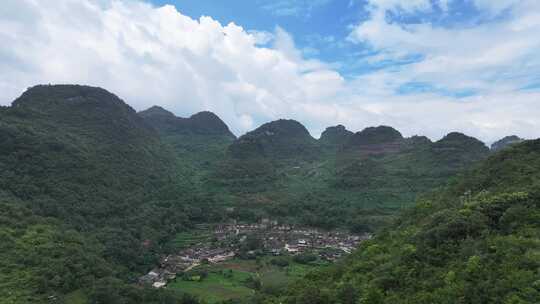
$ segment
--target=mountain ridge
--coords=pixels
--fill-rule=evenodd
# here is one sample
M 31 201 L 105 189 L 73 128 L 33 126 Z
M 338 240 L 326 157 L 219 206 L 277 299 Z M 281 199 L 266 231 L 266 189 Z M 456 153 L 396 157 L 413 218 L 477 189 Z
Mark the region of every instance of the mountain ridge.
M 538 303 L 540 292 L 537 269 L 540 265 L 540 258 L 530 253 L 539 251 L 540 213 L 540 140 L 533 140 L 514 145 L 490 156 L 472 167 L 443 188 L 419 199 L 414 207 L 403 211 L 393 223 L 376 235 L 374 239 L 364 242 L 351 256 L 327 269 L 313 273 L 293 284 L 276 299 L 284 304 L 331 303 L 340 298 L 344 303 L 378 303 L 382 304 L 417 303 L 453 303 L 457 300 L 463 303 Z
M 172 150 L 165 144 L 157 131 L 149 125 L 128 105 L 113 94 L 100 88 L 72 85 L 48 85 L 32 87 L 15 100 L 13 106 L 0 109 L 0 236 L 1 240 L 0 261 L 0 286 L 1 302 L 14 303 L 46 303 L 52 300 L 63 303 L 69 293 L 78 292 L 88 296 L 89 302 L 102 302 L 117 303 L 120 288 L 137 297 L 145 296 L 149 291 L 138 289 L 128 284 L 132 278 L 152 266 L 159 257 L 167 240 L 177 232 L 185 230 L 194 221 L 191 215 L 204 208 L 205 212 L 198 217 L 203 220 L 217 209 L 205 207 L 210 199 L 200 199 L 189 174 L 179 164 Z M 116 300 L 100 300 L 100 290 L 107 290 L 104 294 Z
M 266 123 L 255 129 L 241 136 L 229 147 L 229 151 L 232 157 L 236 158 L 267 157 L 280 159 L 293 158 L 308 158 L 313 157 L 314 150 L 317 149 L 317 142 L 303 125 L 296 120 L 288 119 L 281 119 Z
M 15 100 L 12 106 L 0 108 L 0 222 L 8 228 L 0 227 L 0 237 L 4 237 L 0 254 L 0 266 L 17 274 L 25 273 L 21 280 L 13 281 L 11 275 L 0 275 L 0 293 L 9 294 L 9 301 L 16 302 L 26 296 L 30 302 L 39 302 L 52 293 L 62 301 L 67 293 L 80 292 L 88 296 L 90 302 L 108 302 L 96 299 L 114 294 L 117 298 L 136 297 L 149 293 L 149 299 L 159 299 L 168 292 L 129 287 L 134 277 L 150 270 L 160 255 L 167 254 L 173 237 L 200 224 L 217 223 L 230 220 L 252 222 L 268 217 L 282 222 L 328 229 L 346 229 L 360 233 L 377 231 L 389 223 L 400 209 L 408 206 L 426 192 L 445 185 L 453 177 L 487 157 L 490 150 L 477 139 L 454 132 L 435 142 L 421 136 L 406 138 L 397 130 L 389 126 L 369 127 L 355 134 L 340 125 L 327 128 L 317 141 L 299 121 L 282 119 L 267 123 L 237 138 L 217 115 L 204 111 L 183 119 L 156 105 L 138 113 L 116 95 L 100 88 L 73 85 L 34 86 Z M 19 255 L 32 261 L 31 266 L 20 264 Z M 521 146 L 505 148 L 504 153 L 512 153 Z M 56 245 L 57 240 L 70 248 L 66 251 Z M 473 178 L 481 184 L 489 183 L 479 176 Z M 528 180 L 513 178 L 519 184 Z
M 515 135 L 510 135 L 512 136 L 506 136 L 503 138 L 495 142 L 490 146 L 491 150 L 495 152 L 506 148 L 512 145 L 523 142 L 525 140 Z
M 192 115 L 188 118 L 177 117 L 171 112 L 159 106 L 154 106 L 146 110 L 139 112 L 137 114 L 160 132 L 167 135 L 180 134 L 214 135 L 218 135 L 228 137 L 235 140 L 236 136 L 229 130 L 229 127 L 215 114 L 209 111 L 202 111 Z
M 354 134 L 353 132 L 346 129 L 346 127 L 340 124 L 335 126 L 328 127 L 322 132 L 320 137 L 318 141 L 323 145 L 332 147 L 339 148 L 345 144 Z

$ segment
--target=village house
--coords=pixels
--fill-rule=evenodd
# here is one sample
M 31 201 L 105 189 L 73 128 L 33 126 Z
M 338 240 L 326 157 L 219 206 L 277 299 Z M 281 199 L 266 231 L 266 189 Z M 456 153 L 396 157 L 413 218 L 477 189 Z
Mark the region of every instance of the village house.
M 254 235 L 261 240 L 262 247 L 260 249 L 268 254 L 279 255 L 286 253 L 293 255 L 306 252 L 311 252 L 318 255 L 322 259 L 329 261 L 334 261 L 353 251 L 361 241 L 371 238 L 371 234 L 357 235 L 352 235 L 342 232 L 329 232 L 317 229 L 299 228 L 289 225 L 281 224 L 269 219 L 263 219 L 259 224 L 239 224 L 235 222 L 216 226 L 213 228 L 214 238 L 220 243 L 200 243 L 180 251 L 175 254 L 166 256 L 161 260 L 159 268 L 152 269 L 149 273 L 139 278 L 139 284 L 162 288 L 166 286 L 167 282 L 175 278 L 178 273 L 186 272 L 206 261 L 210 263 L 219 263 L 237 256 L 241 248 L 241 243 L 245 242 L 248 235 Z M 201 226 L 200 229 L 208 229 L 208 226 Z M 249 251 L 254 255 L 256 251 Z

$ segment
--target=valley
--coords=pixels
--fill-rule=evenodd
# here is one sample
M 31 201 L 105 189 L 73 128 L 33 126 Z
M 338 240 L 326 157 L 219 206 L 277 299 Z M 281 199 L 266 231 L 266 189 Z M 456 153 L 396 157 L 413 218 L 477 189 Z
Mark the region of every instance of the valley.
M 454 131 L 435 141 L 423 136 L 406 137 L 390 126 L 369 127 L 355 133 L 340 125 L 328 128 L 316 140 L 299 121 L 281 119 L 267 123 L 237 138 L 218 116 L 208 111 L 181 118 L 158 106 L 138 113 L 116 95 L 100 88 L 74 85 L 40 85 L 28 89 L 8 107 L 0 107 L 0 285 L 1 303 L 192 303 L 285 303 L 290 304 L 339 303 L 453 303 L 451 299 L 462 298 L 465 303 L 534 303 L 538 296 L 538 204 L 540 161 L 538 141 L 509 136 L 490 148 L 477 139 Z
M 540 304 L 540 0 L 48 0 L 0 0 L 0 304 Z
M 200 265 L 219 265 L 226 261 L 236 258 L 247 260 L 258 260 L 270 257 L 284 256 L 298 260 L 306 259 L 306 263 L 317 261 L 328 263 L 333 262 L 350 253 L 363 241 L 371 238 L 371 234 L 354 235 L 341 231 L 323 231 L 318 229 L 280 224 L 276 221 L 264 218 L 260 223 L 250 224 L 232 224 L 218 225 L 211 230 L 198 230 L 187 234 L 183 233 L 175 239 L 176 244 L 181 238 L 181 250 L 165 256 L 160 261 L 160 265 L 138 279 L 140 284 L 160 288 L 166 287 L 169 282 L 193 270 L 198 270 Z

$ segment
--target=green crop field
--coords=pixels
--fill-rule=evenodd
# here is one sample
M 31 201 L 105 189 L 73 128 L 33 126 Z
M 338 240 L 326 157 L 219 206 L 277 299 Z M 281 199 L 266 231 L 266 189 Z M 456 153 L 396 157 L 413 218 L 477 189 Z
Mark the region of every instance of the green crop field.
M 203 272 L 208 273 L 206 277 L 199 280 L 199 276 L 193 276 L 197 278 L 193 280 L 187 280 L 179 277 L 174 281 L 168 284 L 167 289 L 190 294 L 195 296 L 210 303 L 216 303 L 224 300 L 245 298 L 255 294 L 255 289 L 258 288 L 266 292 L 274 292 L 286 287 L 287 283 L 300 278 L 310 271 L 324 267 L 326 265 L 316 264 L 304 265 L 292 261 L 291 257 L 281 257 L 289 262 L 288 266 L 281 267 L 272 265 L 271 260 L 275 257 L 263 257 L 256 260 L 247 260 L 235 259 L 220 264 L 212 265 L 204 265 L 193 269 L 193 273 Z M 259 286 L 255 287 L 253 283 L 255 280 Z
M 218 272 L 210 272 L 207 277 L 200 281 L 189 281 L 179 278 L 169 284 L 167 288 L 190 294 L 205 300 L 209 303 L 216 303 L 223 300 L 232 299 L 244 298 L 254 293 L 253 290 L 244 285 L 244 281 L 248 279 L 251 275 L 250 273 L 239 271 L 232 271 L 232 275 L 228 276 Z

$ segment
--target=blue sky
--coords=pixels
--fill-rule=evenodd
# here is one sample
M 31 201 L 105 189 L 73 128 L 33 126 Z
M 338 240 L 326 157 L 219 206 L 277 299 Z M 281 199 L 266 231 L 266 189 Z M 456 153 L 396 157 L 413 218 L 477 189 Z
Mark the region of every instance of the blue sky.
M 409 57 L 372 63 L 366 63 L 363 59 L 377 53 L 369 44 L 352 42 L 348 38 L 351 32 L 351 28 L 370 18 L 369 0 L 262 0 L 231 0 L 227 1 L 205 0 L 146 0 L 155 5 L 173 5 L 182 13 L 196 19 L 202 16 L 209 16 L 223 24 L 234 23 L 248 30 L 262 31 L 271 33 L 279 26 L 292 35 L 297 46 L 306 58 L 315 58 L 330 63 L 346 77 L 375 70 L 415 62 L 422 59 L 422 54 L 413 54 Z M 403 25 L 429 23 L 436 27 L 455 29 L 469 28 L 502 20 L 507 17 L 510 9 L 503 9 L 495 14 L 490 13 L 475 6 L 473 1 L 467 0 L 451 1 L 444 6 L 438 1 L 432 0 L 432 10 L 407 12 L 403 10 L 387 11 L 387 19 L 394 23 Z M 418 89 L 425 92 L 427 87 L 423 86 Z M 409 86 L 408 93 L 414 87 Z M 461 91 L 455 94 L 462 96 Z
M 172 4 L 182 13 L 196 19 L 202 16 L 209 16 L 225 25 L 231 22 L 243 27 L 246 31 L 258 31 L 272 33 L 278 26 L 291 34 L 297 47 L 306 59 L 317 59 L 329 64 L 343 76 L 348 79 L 378 70 L 398 69 L 409 64 L 421 62 L 426 54 L 412 53 L 396 58 L 388 58 L 374 61 L 369 59 L 385 50 L 378 49 L 363 41 L 354 41 L 350 39 L 351 29 L 369 19 L 372 12 L 372 3 L 367 0 L 257 0 L 253 1 L 237 0 L 224 1 L 206 0 L 146 0 L 157 6 Z M 503 6 L 513 1 L 501 0 L 502 5 L 494 5 L 495 11 L 475 4 L 474 0 L 455 0 L 446 1 L 430 0 L 431 6 L 429 10 L 418 9 L 410 11 L 406 8 L 400 8 L 399 5 L 408 1 L 385 1 L 397 3 L 397 9 L 391 9 L 385 12 L 385 16 L 389 23 L 403 26 L 424 24 L 428 23 L 435 28 L 448 29 L 456 31 L 470 29 L 480 26 L 499 23 L 511 17 L 512 5 Z M 395 91 L 396 94 L 409 95 L 413 93 L 432 93 L 459 98 L 467 97 L 477 94 L 474 87 L 454 89 L 441 87 L 431 83 L 412 81 L 399 86 Z M 522 87 L 526 90 L 536 89 L 538 83 L 528 83 Z M 409 2 L 415 4 L 414 0 Z
M 202 16 L 210 16 L 224 24 L 232 22 L 243 27 L 247 30 L 273 32 L 278 25 L 293 35 L 298 47 L 304 51 L 304 55 L 309 58 L 317 58 L 329 62 L 339 62 L 346 61 L 351 53 L 362 49 L 345 40 L 350 32 L 349 27 L 366 17 L 368 13 L 364 8 L 365 2 L 361 1 L 345 0 L 283 0 L 279 1 L 263 0 L 248 1 L 244 0 L 219 1 L 213 0 L 151 0 L 156 5 L 172 4 L 181 12 L 196 19 Z
M 390 125 L 401 131 L 405 136 L 426 135 L 435 140 L 452 131 L 459 131 L 489 142 L 510 134 L 531 138 L 540 137 L 540 0 L 250 0 L 59 0 L 53 1 L 3 0 L 0 10 L 0 87 L 3 94 L 0 104 L 8 104 L 28 87 L 40 83 L 79 83 L 103 87 L 117 94 L 138 110 L 158 104 L 181 116 L 188 116 L 198 111 L 209 110 L 218 114 L 238 136 L 270 120 L 289 118 L 301 121 L 316 138 L 328 126 L 342 124 L 354 132 L 374 125 Z

